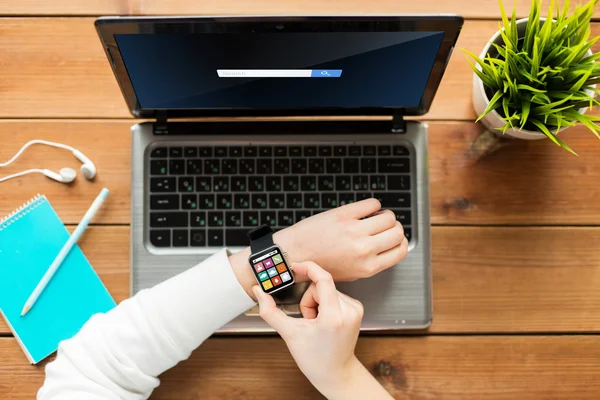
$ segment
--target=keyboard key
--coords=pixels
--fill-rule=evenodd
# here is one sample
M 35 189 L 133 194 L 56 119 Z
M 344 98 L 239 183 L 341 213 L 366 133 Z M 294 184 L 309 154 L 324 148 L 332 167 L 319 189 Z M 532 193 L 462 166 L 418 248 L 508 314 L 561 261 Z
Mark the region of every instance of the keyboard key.
M 193 212 L 191 213 L 190 226 L 193 227 L 204 227 L 207 225 L 207 221 L 206 212 L 202 211 L 203 212 Z
M 272 157 L 272 147 L 270 146 L 260 146 L 259 149 L 259 157 Z
M 247 181 L 246 177 L 242 177 L 236 176 L 235 177 L 231 177 L 231 191 L 236 192 L 246 192 L 247 190 Z
M 313 157 L 317 155 L 317 147 L 315 146 L 305 146 L 304 149 L 304 157 Z
M 268 208 L 267 194 L 265 193 L 262 193 L 258 194 L 252 194 L 252 208 L 257 209 L 264 209 Z
M 326 169 L 328 174 L 338 174 L 342 173 L 342 159 L 336 158 L 330 158 L 326 160 Z
M 198 156 L 198 148 L 194 147 L 185 147 L 184 150 L 184 154 L 186 158 L 197 158 Z
M 237 174 L 238 169 L 237 164 L 237 160 L 233 159 L 223 159 L 221 165 L 221 172 L 222 174 L 233 175 Z
M 151 160 L 150 163 L 150 174 L 153 175 L 166 175 L 167 173 L 167 160 Z
M 376 154 L 376 147 L 374 146 L 364 146 L 363 149 L 363 155 L 366 156 L 375 156 Z
M 305 194 L 304 195 L 304 207 L 313 209 L 321 207 L 320 198 L 318 193 L 307 193 Z
M 188 212 L 150 212 L 150 227 L 169 228 L 184 227 L 188 226 Z
M 216 203 L 217 209 L 226 209 L 224 210 L 232 209 L 233 205 L 233 201 L 232 194 L 218 194 L 217 197 Z
M 310 217 L 311 216 L 311 212 L 309 211 L 303 210 L 301 211 L 296 211 L 295 214 L 295 221 L 298 222 Z
M 291 162 L 291 168 L 292 174 L 306 174 L 308 169 L 307 168 L 307 160 L 305 159 L 292 159 Z
M 361 173 L 373 173 L 377 172 L 376 169 L 376 164 L 377 160 L 374 158 L 362 158 L 361 161 Z
M 375 192 L 374 197 L 378 199 L 381 203 L 383 208 L 407 208 L 411 206 L 410 193 L 398 192 L 387 192 L 383 193 L 379 192 Z
M 360 172 L 359 163 L 359 159 L 357 158 L 347 158 L 343 160 L 343 172 L 347 174 L 355 174 Z
M 274 156 L 277 157 L 287 157 L 287 147 L 285 146 L 275 146 L 274 149 Z
M 379 172 L 382 173 L 406 173 L 410 172 L 409 158 L 379 158 L 378 162 Z
M 180 175 L 185 173 L 185 160 L 181 159 L 178 159 L 174 160 L 169 160 L 169 174 L 172 175 Z
M 245 146 L 244 149 L 244 157 L 256 157 L 258 154 L 258 147 L 254 146 Z
M 262 191 L 264 190 L 264 178 L 261 176 L 252 176 L 254 177 L 249 177 L 248 180 L 249 191 L 253 192 Z
M 404 234 L 408 241 L 410 242 L 412 238 L 412 229 L 409 227 L 403 227 L 404 229 Z
M 366 199 L 371 198 L 373 197 L 371 192 L 357 192 L 356 194 L 355 192 L 356 201 L 360 201 Z
M 181 198 L 181 208 L 185 210 L 193 210 L 197 209 L 197 195 L 195 194 L 183 194 Z
M 214 209 L 215 207 L 215 195 L 213 194 L 201 194 L 200 193 L 198 202 L 199 204 L 199 208 L 202 209 Z
M 179 210 L 179 195 L 175 194 L 171 195 L 156 195 L 152 194 L 154 195 L 150 195 L 150 209 L 155 210 Z
M 243 148 L 240 146 L 232 146 L 230 147 L 229 148 L 229 157 L 242 157 L 243 153 Z
M 212 147 L 200 147 L 199 150 L 199 157 L 204 158 L 208 158 L 213 156 L 213 151 Z
M 333 149 L 333 155 L 337 157 L 342 157 L 346 156 L 346 147 L 344 146 L 334 146 Z
M 355 191 L 360 191 L 369 190 L 369 185 L 368 176 L 356 175 L 353 178 L 353 187 Z
M 385 145 L 382 145 L 378 146 L 378 155 L 381 156 L 390 156 L 391 154 L 391 146 Z
M 403 225 L 411 225 L 411 211 L 409 210 L 392 210 L 396 216 L 397 221 L 398 221 Z
M 319 210 L 313 210 L 312 213 L 313 216 L 324 212 L 328 210 L 321 209 L 317 209 Z
M 166 158 L 167 156 L 167 148 L 165 147 L 157 147 L 153 149 L 150 154 L 150 157 L 155 158 Z
M 202 247 L 206 246 L 206 232 L 203 230 L 191 230 L 190 235 L 190 245 L 193 247 Z
M 272 192 L 277 191 L 281 191 L 282 187 L 282 178 L 279 176 L 269 176 L 267 177 L 266 178 L 266 184 L 265 186 L 267 191 Z
M 291 209 L 294 209 L 303 208 L 303 198 L 301 193 L 288 193 L 286 196 L 287 203 L 287 207 Z
M 318 185 L 319 191 L 330 191 L 334 190 L 334 177 L 329 175 L 324 175 L 326 176 L 319 176 L 318 179 Z
M 347 191 L 352 190 L 352 181 L 350 176 L 342 175 L 338 175 L 340 176 L 336 176 L 335 181 L 336 179 L 336 190 L 339 191 Z
M 181 177 L 179 178 L 178 179 L 178 188 L 179 192 L 193 192 L 194 190 L 194 181 L 195 181 L 193 177 Z
M 319 146 L 318 149 L 318 155 L 322 157 L 330 157 L 332 154 L 332 150 L 331 146 L 330 146 L 324 145 L 326 146 Z
M 150 186 L 151 192 L 176 192 L 176 178 L 172 177 L 166 177 L 164 178 L 150 178 Z
M 317 181 L 315 176 L 303 176 L 301 177 L 300 178 L 300 182 L 301 190 L 304 191 L 316 191 Z
M 290 160 L 286 158 L 281 160 L 281 158 L 279 159 L 275 159 L 274 161 L 274 165 L 273 170 L 275 174 L 286 174 L 290 173 Z
M 407 156 L 409 155 L 409 151 L 407 147 L 400 145 L 394 145 L 393 148 L 393 155 L 398 156 Z
M 198 175 L 202 174 L 202 160 L 198 159 L 191 159 L 186 161 L 186 164 L 187 168 L 186 173 L 190 175 Z
M 268 158 L 263 158 L 265 159 L 261 159 L 257 160 L 257 173 L 260 174 L 271 174 L 273 169 L 272 163 L 272 159 Z
M 171 243 L 171 234 L 170 230 L 150 230 L 150 241 L 154 246 L 159 247 L 170 247 Z
M 221 229 L 209 229 L 207 234 L 208 238 L 208 246 L 216 246 L 218 247 L 223 246 L 223 230 Z
M 173 147 L 169 148 L 169 156 L 173 158 L 178 158 L 183 156 L 183 151 L 182 147 Z
M 276 212 L 274 211 L 262 211 L 260 212 L 261 224 L 265 224 L 270 226 L 273 227 L 277 225 L 276 216 Z
M 215 159 L 205 159 L 204 162 L 204 173 L 208 175 L 219 175 L 220 173 L 220 164 L 219 160 Z
M 272 209 L 280 209 L 285 208 L 285 195 L 282 193 L 277 193 L 275 194 L 270 194 L 269 197 L 269 208 Z
M 249 209 L 250 207 L 250 195 L 245 193 L 243 194 L 235 194 L 234 199 L 234 208 L 237 209 Z
M 338 200 L 339 206 L 341 206 L 354 203 L 355 201 L 355 197 L 354 193 L 339 193 L 338 196 Z
M 374 175 L 370 176 L 370 186 L 371 190 L 386 190 L 386 178 L 385 176 L 377 175 Z
M 228 246 L 244 247 L 249 245 L 249 240 L 247 236 L 247 230 L 243 229 L 227 229 L 225 232 L 225 245 Z
M 387 180 L 388 190 L 410 190 L 410 176 L 404 175 L 388 175 Z
M 219 211 L 215 212 L 208 212 L 208 226 L 211 227 L 222 227 L 224 224 L 224 215 L 222 211 Z
M 284 176 L 283 179 L 283 187 L 284 191 L 289 192 L 298 191 L 299 189 L 299 178 L 296 176 Z
M 197 177 L 196 180 L 196 190 L 199 192 L 208 192 L 212 191 L 212 178 L 210 177 Z
M 289 156 L 292 157 L 302 157 L 302 147 L 300 146 L 291 146 L 289 149 Z
M 227 156 L 227 147 L 219 146 L 220 147 L 215 147 L 214 151 L 215 157 L 220 158 L 228 157 Z
M 308 160 L 309 172 L 309 173 L 314 174 L 321 174 L 325 173 L 325 163 L 324 159 L 312 158 Z
M 255 172 L 255 160 L 253 159 L 241 159 L 239 162 L 239 173 L 247 175 L 248 174 L 254 174 Z
M 352 156 L 361 156 L 361 147 L 359 146 L 349 146 L 349 155 Z
M 286 227 L 290 226 L 294 224 L 294 212 L 292 211 L 279 211 L 278 214 L 278 225 L 282 227 Z
M 230 212 L 226 212 L 225 217 L 225 223 L 227 227 L 241 227 L 242 225 L 242 216 L 240 211 L 232 211 Z
M 185 230 L 174 230 L 173 233 L 173 246 L 176 247 L 186 247 L 189 245 L 188 236 L 188 231 L 187 229 Z
M 334 208 L 338 206 L 338 198 L 337 200 L 338 195 L 335 193 L 322 193 L 321 196 L 321 201 L 322 207 L 327 208 Z
M 229 191 L 229 177 L 223 176 L 213 177 L 213 191 L 218 192 L 225 192 Z
M 257 227 L 259 224 L 259 215 L 258 211 L 247 211 L 243 212 L 243 219 L 244 223 L 243 223 L 245 227 Z

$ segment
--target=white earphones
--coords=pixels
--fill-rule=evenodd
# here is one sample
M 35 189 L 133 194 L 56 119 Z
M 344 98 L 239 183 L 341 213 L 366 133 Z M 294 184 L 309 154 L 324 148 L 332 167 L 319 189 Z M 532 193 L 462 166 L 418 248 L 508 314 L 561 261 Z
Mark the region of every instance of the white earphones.
M 82 164 L 80 169 L 83 175 L 89 180 L 93 179 L 96 175 L 96 168 L 92 161 L 78 150 L 70 146 L 58 143 L 41 140 L 32 140 L 24 145 L 11 159 L 4 163 L 0 163 L 0 167 L 4 167 L 14 162 L 29 146 L 36 144 L 41 144 L 64 149 L 71 151 L 73 154 Z M 76 177 L 76 171 L 71 168 L 62 168 L 58 173 L 45 169 L 30 169 L 15 174 L 0 178 L 0 182 L 2 182 L 21 176 L 32 173 L 41 173 L 49 178 L 62 183 L 69 183 L 74 181 Z

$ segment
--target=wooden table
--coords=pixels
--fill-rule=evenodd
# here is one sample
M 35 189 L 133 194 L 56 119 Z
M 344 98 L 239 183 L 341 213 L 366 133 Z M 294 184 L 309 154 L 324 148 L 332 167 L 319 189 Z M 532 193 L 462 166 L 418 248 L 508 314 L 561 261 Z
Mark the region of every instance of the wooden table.
M 570 130 L 563 138 L 581 155 L 576 158 L 547 141 L 514 142 L 492 153 L 480 137 L 482 128 L 475 124 L 470 98 L 471 74 L 463 53 L 455 51 L 430 113 L 422 119 L 430 123 L 430 159 L 434 296 L 434 323 L 426 334 L 361 337 L 357 355 L 397 399 L 594 399 L 600 396 L 600 157 L 600 141 L 582 127 Z M 80 245 L 118 302 L 129 295 L 130 153 L 129 126 L 133 124 L 93 28 L 94 16 L 122 14 L 216 14 L 457 13 L 468 17 L 457 46 L 478 52 L 497 28 L 498 10 L 496 0 L 386 0 L 220 1 L 198 0 L 0 0 L 0 160 L 6 160 L 29 139 L 40 138 L 67 143 L 78 148 L 95 161 L 100 173 L 93 184 L 80 177 L 73 185 L 65 186 L 35 175 L 0 185 L 0 216 L 5 214 L 37 193 L 45 193 L 68 226 L 75 225 L 102 186 L 112 189 L 111 196 Z M 166 373 L 154 399 L 274 399 L 278 398 L 311 399 L 319 396 L 297 369 L 279 337 L 232 338 L 210 338 L 188 361 Z M 30 366 L 3 320 L 0 324 L 0 399 L 31 399 L 44 380 L 43 366 Z M 15 165 L 3 170 L 2 175 L 36 167 L 56 169 L 66 166 L 78 168 L 78 162 L 62 150 L 33 147 Z M 520 1 L 519 16 L 527 15 L 529 1 Z M 268 351 L 276 357 L 268 362 L 260 355 Z M 591 31 L 600 34 L 600 23 L 595 22 Z

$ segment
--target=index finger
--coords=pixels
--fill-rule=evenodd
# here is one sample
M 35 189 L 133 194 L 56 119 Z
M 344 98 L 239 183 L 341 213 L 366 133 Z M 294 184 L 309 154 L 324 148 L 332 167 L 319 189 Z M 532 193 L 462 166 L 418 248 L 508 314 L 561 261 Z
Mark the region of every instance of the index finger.
M 315 286 L 315 299 L 318 303 L 320 313 L 334 313 L 339 314 L 340 308 L 338 293 L 335 287 L 332 276 L 322 268 L 313 262 L 308 261 L 300 263 L 293 264 L 293 270 L 296 275 L 306 275 L 310 281 L 314 282 Z
M 350 218 L 362 219 L 371 215 L 375 213 L 381 209 L 381 205 L 380 201 L 374 198 L 370 198 L 363 200 L 343 206 L 338 208 L 337 211 L 343 213 Z

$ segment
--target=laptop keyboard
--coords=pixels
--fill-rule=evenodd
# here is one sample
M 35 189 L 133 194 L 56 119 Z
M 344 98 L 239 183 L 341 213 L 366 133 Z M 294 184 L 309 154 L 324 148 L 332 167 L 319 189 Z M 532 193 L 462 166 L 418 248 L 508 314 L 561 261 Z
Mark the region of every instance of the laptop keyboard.
M 310 216 L 340 206 L 373 197 L 380 200 L 383 208 L 392 210 L 403 225 L 408 240 L 412 238 L 411 178 L 410 153 L 407 147 L 399 145 L 317 145 L 247 146 L 168 146 L 152 148 L 149 159 L 149 240 L 156 247 L 190 247 L 245 246 L 249 243 L 246 234 L 249 230 L 262 224 L 268 224 L 275 230 L 282 229 Z

